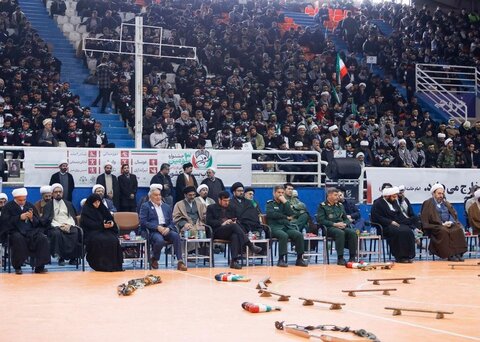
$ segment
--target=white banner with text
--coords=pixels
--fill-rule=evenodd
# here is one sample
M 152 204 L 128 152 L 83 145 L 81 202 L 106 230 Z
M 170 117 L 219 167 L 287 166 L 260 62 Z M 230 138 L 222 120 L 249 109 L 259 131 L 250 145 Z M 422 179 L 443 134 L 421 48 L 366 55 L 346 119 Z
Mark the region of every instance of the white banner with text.
M 250 185 L 252 180 L 251 163 L 251 155 L 250 151 L 222 150 L 175 150 L 167 149 L 163 150 L 149 149 L 136 150 L 132 149 L 98 149 L 38 148 L 25 149 L 24 167 L 25 171 L 25 186 L 30 187 L 41 186 L 48 183 L 52 174 L 59 171 L 58 163 L 65 159 L 69 164 L 69 172 L 73 175 L 76 187 L 91 187 L 95 184 L 97 176 L 104 172 L 103 167 L 107 161 L 113 164 L 113 175 L 120 175 L 121 164 L 130 164 L 130 172 L 137 176 L 139 186 L 144 187 L 149 186 L 151 178 L 159 171 L 162 163 L 170 163 L 170 175 L 175 186 L 177 176 L 183 171 L 182 165 L 189 162 L 193 164 L 193 173 L 199 183 L 206 177 L 206 170 L 210 167 L 215 168 L 217 177 L 221 178 L 227 187 L 237 181 Z
M 404 185 L 406 190 L 405 195 L 412 203 L 421 203 L 432 195 L 430 191 L 433 184 L 438 183 L 444 185 L 447 200 L 452 203 L 463 203 L 464 199 L 470 192 L 472 186 L 478 184 L 480 180 L 480 174 L 479 170 L 473 169 L 448 169 L 426 168 L 365 168 L 369 192 L 368 203 L 372 203 L 377 198 L 381 195 L 381 187 L 383 183 L 390 183 L 395 186 Z

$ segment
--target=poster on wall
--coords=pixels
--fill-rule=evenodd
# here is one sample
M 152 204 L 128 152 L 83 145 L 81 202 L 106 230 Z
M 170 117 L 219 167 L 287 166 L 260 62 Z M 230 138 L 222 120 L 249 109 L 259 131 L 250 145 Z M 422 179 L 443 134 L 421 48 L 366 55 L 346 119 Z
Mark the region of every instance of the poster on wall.
M 472 169 L 448 169 L 420 168 L 366 168 L 367 181 L 369 192 L 368 203 L 372 203 L 377 198 L 381 196 L 381 187 L 383 183 L 390 183 L 395 186 L 404 185 L 406 190 L 405 194 L 411 203 L 421 203 L 431 197 L 430 189 L 436 182 L 444 185 L 447 200 L 452 203 L 463 203 L 466 196 L 470 193 L 470 189 L 480 181 L 478 170 Z
M 216 169 L 218 177 L 222 179 L 226 187 L 238 181 L 250 185 L 252 180 L 251 171 L 251 153 L 247 151 L 219 150 L 164 150 L 144 149 L 140 150 L 130 149 L 92 149 L 32 148 L 25 151 L 25 186 L 40 186 L 48 183 L 52 174 L 58 171 L 58 163 L 62 160 L 67 160 L 69 164 L 69 172 L 73 175 L 76 187 L 90 187 L 94 185 L 98 176 L 103 172 L 106 161 L 112 164 L 112 174 L 120 175 L 121 166 L 125 164 L 130 166 L 130 172 L 136 175 L 140 186 L 147 187 L 150 183 L 151 178 L 160 170 L 161 164 L 166 163 L 170 164 L 170 174 L 174 185 L 178 176 L 183 170 L 182 166 L 189 162 L 193 164 L 193 173 L 199 182 L 206 177 L 206 170 L 211 167 Z

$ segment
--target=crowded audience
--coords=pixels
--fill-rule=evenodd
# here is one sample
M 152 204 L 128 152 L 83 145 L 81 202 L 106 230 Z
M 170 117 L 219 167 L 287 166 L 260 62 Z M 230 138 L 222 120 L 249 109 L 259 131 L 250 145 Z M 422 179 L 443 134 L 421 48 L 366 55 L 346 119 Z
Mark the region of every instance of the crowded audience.
M 217 149 L 240 149 L 249 142 L 254 150 L 268 149 L 309 151 L 344 150 L 347 157 L 364 156 L 363 165 L 385 167 L 476 167 L 480 162 L 478 155 L 480 123 L 435 122 L 415 97 L 414 62 L 451 63 L 476 66 L 479 62 L 478 33 L 480 22 L 478 14 L 462 11 L 457 13 L 424 7 L 417 9 L 403 5 L 387 3 L 373 5 L 366 1 L 358 8 L 352 8 L 350 2 L 340 2 L 335 6 L 351 10 L 334 32 L 346 41 L 349 50 L 340 52 L 321 26 L 284 28 L 284 8 L 278 2 L 266 1 L 237 5 L 224 1 L 184 4 L 167 1 L 148 5 L 141 11 L 145 24 L 164 27 L 162 43 L 197 47 L 197 59 L 144 58 L 143 138 L 145 147 L 162 148 L 196 148 L 209 142 Z M 2 19 L 0 43 L 0 123 L 4 146 L 57 146 L 62 141 L 69 147 L 113 147 L 102 128 L 91 115 L 90 108 L 71 92 L 68 82 L 61 83 L 61 62 L 50 53 L 45 42 L 31 26 L 15 0 L 1 2 Z M 96 60 L 103 81 L 94 106 L 100 102 L 104 112 L 108 100 L 129 127 L 134 129 L 134 61 L 131 55 L 88 53 L 84 58 Z M 87 47 L 115 51 L 123 12 L 139 13 L 141 8 L 129 0 L 116 1 L 78 1 L 75 10 L 91 35 L 113 40 L 109 42 L 87 41 Z M 385 76 L 373 75 L 357 54 L 377 55 Z M 180 47 L 163 47 L 164 55 L 191 56 L 191 50 Z M 390 36 L 384 36 L 373 23 L 372 19 L 382 19 L 394 29 Z M 343 59 L 348 72 L 340 81 L 336 74 L 337 54 Z M 159 30 L 146 27 L 144 40 L 151 43 L 159 41 Z M 406 88 L 408 97 L 404 99 L 392 84 L 393 79 Z M 133 28 L 126 26 L 121 33 L 124 40 L 133 39 Z M 159 47 L 146 45 L 146 54 L 156 54 Z M 56 1 L 55 6 L 63 13 L 62 1 Z M 173 74 L 174 81 L 167 81 L 167 74 Z M 132 49 L 134 45 L 127 42 L 124 49 Z
M 144 67 L 143 135 L 145 147 L 162 148 L 172 147 L 178 143 L 185 148 L 195 148 L 209 139 L 216 149 L 239 148 L 248 141 L 254 149 L 345 150 L 346 157 L 355 157 L 361 152 L 365 157 L 364 166 L 431 167 L 470 167 L 477 164 L 479 143 L 476 138 L 480 122 L 472 127 L 469 123 L 435 122 L 419 104 L 414 92 L 414 63 L 418 61 L 430 63 L 463 63 L 458 58 L 469 56 L 469 65 L 477 65 L 476 32 L 480 21 L 474 13 L 445 13 L 438 8 L 433 15 L 427 7 L 417 11 L 411 7 L 389 3 L 374 5 L 365 2 L 356 10 L 348 3 L 339 2 L 336 7 L 352 9 L 334 33 L 346 39 L 349 51 L 339 51 L 330 39 L 326 39 L 321 26 L 291 28 L 285 31 L 281 26 L 284 20 L 283 8 L 276 2 L 259 2 L 243 6 L 222 2 L 182 5 L 168 1 L 147 6 L 144 15 L 145 24 L 163 27 L 169 33 L 163 35 L 163 44 L 196 46 L 198 60 L 184 60 L 145 58 Z M 113 105 L 129 125 L 133 127 L 133 58 L 109 54 L 103 55 L 96 53 L 89 56 L 103 66 L 107 64 L 111 72 Z M 364 63 L 356 57 L 358 53 L 378 55 L 385 77 L 372 74 Z M 393 35 L 385 37 L 371 21 L 379 18 L 383 19 L 394 28 Z M 338 82 L 335 65 L 338 52 L 345 64 L 349 73 Z M 158 42 L 159 32 L 150 28 L 145 31 L 145 41 Z M 100 25 L 96 32 L 115 39 L 119 36 L 108 27 Z M 102 17 L 100 12 L 109 13 L 92 4 L 85 16 L 93 14 Z M 403 98 L 392 83 L 396 81 L 406 87 L 407 99 Z M 466 162 L 469 144 L 473 144 L 473 162 Z M 175 82 L 167 83 L 167 73 L 175 73 Z M 454 149 L 463 152 L 451 154 L 448 139 L 452 140 Z M 172 48 L 171 54 L 189 54 L 184 50 Z M 123 30 L 123 38 L 132 37 L 133 32 Z M 108 50 L 109 43 L 92 43 Z M 434 37 L 442 41 L 431 48 Z M 333 135 L 335 138 L 331 148 L 327 146 Z M 459 30 L 448 30 L 450 23 Z M 447 47 L 453 44 L 454 53 Z M 459 44 L 457 37 L 464 37 Z

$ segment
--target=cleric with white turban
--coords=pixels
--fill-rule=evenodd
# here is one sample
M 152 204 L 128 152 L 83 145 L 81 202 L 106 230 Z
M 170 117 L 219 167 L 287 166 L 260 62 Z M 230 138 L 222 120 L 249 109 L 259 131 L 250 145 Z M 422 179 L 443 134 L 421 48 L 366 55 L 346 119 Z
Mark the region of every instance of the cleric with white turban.
M 456 211 L 453 207 L 445 198 L 445 189 L 442 184 L 436 183 L 431 188 L 431 192 L 432 196 L 423 202 L 422 206 L 421 215 L 422 229 L 427 232 L 430 238 L 429 251 L 433 254 L 443 259 L 453 262 L 463 261 L 463 255 L 467 250 L 467 246 L 464 234 L 464 228 L 458 220 L 458 216 Z
M 382 189 L 382 196 L 374 201 L 371 211 L 371 221 L 380 225 L 381 230 L 380 232 L 389 245 L 391 253 L 395 258 L 396 262 L 403 263 L 411 263 L 415 256 L 416 249 L 414 231 L 418 225 L 418 219 L 413 217 L 408 217 L 403 213 L 398 201 L 400 189 L 396 186 L 389 186 Z
M 17 188 L 12 191 L 13 200 L 6 203 L 1 210 L 1 216 L 4 221 L 9 223 L 9 243 L 11 263 L 17 275 L 22 274 L 22 265 L 29 257 L 33 257 L 33 261 L 34 273 L 46 273 L 45 265 L 50 262 L 50 254 L 48 238 L 44 233 L 43 226 L 40 220 L 38 213 L 33 204 L 27 201 L 28 192 L 26 188 L 21 188 Z

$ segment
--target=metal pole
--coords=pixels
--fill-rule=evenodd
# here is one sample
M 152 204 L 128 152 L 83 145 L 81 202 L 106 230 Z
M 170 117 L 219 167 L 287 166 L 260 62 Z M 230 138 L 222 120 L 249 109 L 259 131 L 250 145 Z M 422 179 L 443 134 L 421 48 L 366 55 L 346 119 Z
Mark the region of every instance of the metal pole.
M 143 16 L 136 16 L 135 19 L 135 148 L 138 149 L 142 148 L 142 136 L 143 124 L 142 120 L 143 116 L 143 47 Z

